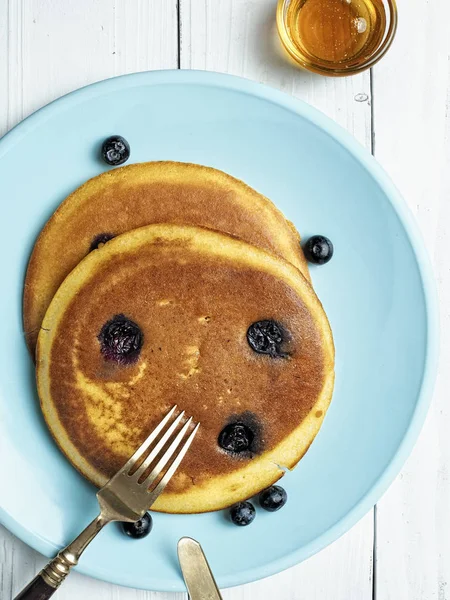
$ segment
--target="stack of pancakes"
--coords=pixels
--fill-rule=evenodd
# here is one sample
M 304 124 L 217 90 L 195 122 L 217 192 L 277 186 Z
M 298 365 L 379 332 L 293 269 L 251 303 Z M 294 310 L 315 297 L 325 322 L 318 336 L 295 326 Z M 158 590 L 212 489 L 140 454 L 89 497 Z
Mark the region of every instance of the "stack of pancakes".
M 36 359 L 38 390 L 45 419 L 58 444 L 75 467 L 100 487 L 124 462 L 175 403 L 202 425 L 182 464 L 154 508 L 165 512 L 188 513 L 216 510 L 248 498 L 273 483 L 300 460 L 317 434 L 331 399 L 334 377 L 334 348 L 328 320 L 312 287 L 298 233 L 271 201 L 238 180 L 218 170 L 191 164 L 158 161 L 118 168 L 90 180 L 68 197 L 47 222 L 36 243 L 29 263 L 24 290 L 24 328 L 28 347 Z

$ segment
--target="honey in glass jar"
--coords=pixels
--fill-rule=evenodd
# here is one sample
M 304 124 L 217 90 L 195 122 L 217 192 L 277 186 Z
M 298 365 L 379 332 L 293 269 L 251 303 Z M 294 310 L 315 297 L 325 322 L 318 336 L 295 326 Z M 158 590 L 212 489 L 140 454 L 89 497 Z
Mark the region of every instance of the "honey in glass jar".
M 395 32 L 397 17 L 395 0 L 279 0 L 277 19 L 281 38 L 286 48 L 295 60 L 310 70 L 335 75 L 357 72 L 377 61 L 389 46 Z

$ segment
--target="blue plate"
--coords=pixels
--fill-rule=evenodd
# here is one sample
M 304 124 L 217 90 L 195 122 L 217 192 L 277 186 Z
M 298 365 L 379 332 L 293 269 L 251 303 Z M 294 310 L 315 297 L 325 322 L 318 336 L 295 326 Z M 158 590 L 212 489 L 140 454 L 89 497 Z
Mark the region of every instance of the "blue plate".
M 79 567 L 80 571 L 111 582 L 153 590 L 176 591 L 184 590 L 176 558 L 177 539 L 191 535 L 203 544 L 221 588 L 266 577 L 308 557 L 339 537 L 370 509 L 396 475 L 415 442 L 429 403 L 437 362 L 437 314 L 434 283 L 422 241 L 404 201 L 372 157 L 344 131 L 316 110 L 279 92 L 245 80 L 213 73 L 178 71 L 135 74 L 102 82 L 68 95 L 34 114 L 0 141 L 0 194 L 2 199 L 1 276 L 2 342 L 0 346 L 0 520 L 15 534 L 48 557 L 80 531 L 97 510 L 94 488 L 84 481 L 59 452 L 48 433 L 35 394 L 33 369 L 22 338 L 21 301 L 24 272 L 34 239 L 48 217 L 69 192 L 106 168 L 98 159 L 98 146 L 107 135 L 122 134 L 131 144 L 133 161 L 166 160 L 188 161 L 216 167 L 240 178 L 273 200 L 305 237 L 318 233 L 327 235 L 335 244 L 335 256 L 328 265 L 311 269 L 313 282 L 329 316 L 336 342 L 337 376 L 333 402 L 318 437 L 300 465 L 283 480 L 291 500 L 281 512 L 272 515 L 259 510 L 255 522 L 249 528 L 238 528 L 227 522 L 224 513 L 184 516 L 155 514 L 153 533 L 143 541 L 128 540 L 116 526 L 109 526 L 88 549 Z

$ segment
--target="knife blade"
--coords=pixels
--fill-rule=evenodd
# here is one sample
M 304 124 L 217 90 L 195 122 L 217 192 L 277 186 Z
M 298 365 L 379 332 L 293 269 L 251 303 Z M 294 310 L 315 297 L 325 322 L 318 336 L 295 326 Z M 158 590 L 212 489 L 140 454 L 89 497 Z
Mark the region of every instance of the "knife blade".
M 182 537 L 178 543 L 178 556 L 184 580 L 191 600 L 223 600 L 216 583 L 204 553 L 199 543 L 194 539 L 187 537 Z

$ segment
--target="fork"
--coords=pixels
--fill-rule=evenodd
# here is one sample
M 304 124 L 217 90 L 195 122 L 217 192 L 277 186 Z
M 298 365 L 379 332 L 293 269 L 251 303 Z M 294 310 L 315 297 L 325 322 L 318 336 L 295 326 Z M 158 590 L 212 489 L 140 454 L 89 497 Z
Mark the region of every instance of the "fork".
M 201 423 L 197 423 L 189 434 L 188 430 L 194 422 L 191 416 L 177 432 L 185 414 L 184 410 L 173 420 L 178 406 L 174 406 L 120 470 L 97 493 L 100 513 L 73 542 L 59 552 L 57 556 L 49 562 L 28 586 L 16 596 L 15 600 L 46 600 L 52 596 L 67 576 L 73 566 L 77 565 L 81 555 L 88 545 L 107 524 L 114 521 L 135 522 L 140 519 L 160 495 L 182 461 L 198 430 Z

